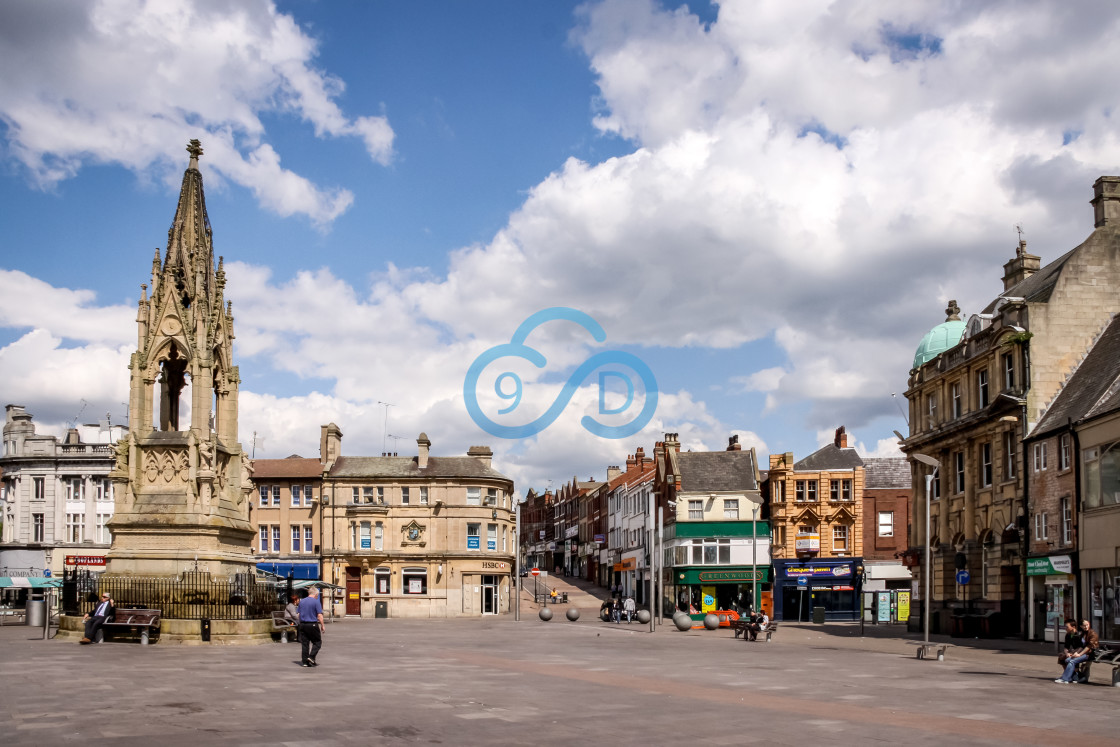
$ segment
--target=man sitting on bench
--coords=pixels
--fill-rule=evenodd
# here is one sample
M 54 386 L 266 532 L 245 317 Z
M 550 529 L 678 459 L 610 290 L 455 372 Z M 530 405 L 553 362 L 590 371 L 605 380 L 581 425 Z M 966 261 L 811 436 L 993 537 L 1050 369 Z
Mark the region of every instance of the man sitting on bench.
M 751 641 L 756 641 L 759 633 L 765 631 L 769 623 L 769 619 L 764 611 L 760 611 L 755 615 L 752 610 L 751 622 L 748 629 Z
M 116 608 L 109 593 L 105 592 L 101 595 L 101 600 L 94 610 L 83 617 L 85 636 L 79 642 L 84 645 L 92 643 L 98 631 L 105 623 L 114 620 Z

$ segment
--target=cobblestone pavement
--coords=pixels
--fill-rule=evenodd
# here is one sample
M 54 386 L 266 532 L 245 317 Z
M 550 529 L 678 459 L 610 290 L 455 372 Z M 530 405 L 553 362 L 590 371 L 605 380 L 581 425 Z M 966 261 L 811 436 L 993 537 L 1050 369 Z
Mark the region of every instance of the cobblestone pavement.
M 20 626 L 0 627 L 0 740 L 9 745 L 98 744 L 538 744 L 807 744 L 1120 744 L 1120 688 L 1105 686 L 1109 672 L 1101 667 L 1090 686 L 1059 686 L 1052 646 L 1000 641 L 959 641 L 944 662 L 916 660 L 914 646 L 899 629 L 872 629 L 861 639 L 856 625 L 782 625 L 771 644 L 736 641 L 728 630 L 678 632 L 669 625 L 649 634 L 648 626 L 557 620 L 545 624 L 528 615 L 519 623 L 507 616 L 477 620 L 347 620 L 328 625 L 318 669 L 299 668 L 298 644 L 238 647 L 105 644 L 95 647 L 41 638 L 41 631 Z

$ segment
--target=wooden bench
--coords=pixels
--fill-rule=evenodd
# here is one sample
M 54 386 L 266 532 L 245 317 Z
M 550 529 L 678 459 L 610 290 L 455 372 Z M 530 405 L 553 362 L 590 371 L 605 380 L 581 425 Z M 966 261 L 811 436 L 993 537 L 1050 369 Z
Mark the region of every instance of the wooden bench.
M 271 616 L 272 626 L 273 632 L 280 632 L 280 642 L 284 643 L 288 642 L 288 637 L 289 633 L 298 633 L 298 628 L 296 624 L 287 619 L 286 612 L 282 611 L 272 611 Z M 293 640 L 297 640 L 298 636 L 293 636 Z
M 945 661 L 945 653 L 947 649 L 951 644 L 935 643 L 925 643 L 917 645 L 917 651 L 916 658 L 921 659 L 926 659 L 934 657 L 939 661 Z
M 5 625 L 10 623 L 15 624 L 25 624 L 26 620 L 26 610 L 21 608 L 0 608 L 0 625 Z
M 1092 664 L 1098 664 L 1112 667 L 1111 685 L 1120 687 L 1120 649 L 1101 648 L 1096 650 L 1090 659 L 1082 664 L 1080 668 L 1079 674 L 1083 677 L 1082 682 L 1088 682 Z
M 149 645 L 149 633 L 152 629 L 159 630 L 161 619 L 161 610 L 155 609 L 127 609 L 117 608 L 114 620 L 105 622 L 97 631 L 94 642 L 99 643 L 103 642 L 106 629 L 126 628 L 133 632 L 140 631 L 141 645 Z
M 736 639 L 741 633 L 744 641 L 750 641 L 750 622 L 745 618 L 740 618 L 736 620 L 731 620 L 729 625 L 733 630 Z M 766 627 L 758 633 L 763 636 L 766 643 L 771 642 L 772 636 L 778 626 L 778 622 L 770 621 Z

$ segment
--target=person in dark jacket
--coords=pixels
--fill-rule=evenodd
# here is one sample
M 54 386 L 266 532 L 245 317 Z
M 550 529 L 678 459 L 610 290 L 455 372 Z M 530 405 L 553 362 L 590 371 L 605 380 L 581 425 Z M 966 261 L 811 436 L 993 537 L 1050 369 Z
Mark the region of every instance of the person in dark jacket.
M 111 621 L 115 618 L 116 608 L 110 594 L 105 592 L 94 609 L 83 617 L 84 625 L 84 636 L 81 640 L 80 644 L 91 644 L 96 637 L 98 630 L 107 622 Z

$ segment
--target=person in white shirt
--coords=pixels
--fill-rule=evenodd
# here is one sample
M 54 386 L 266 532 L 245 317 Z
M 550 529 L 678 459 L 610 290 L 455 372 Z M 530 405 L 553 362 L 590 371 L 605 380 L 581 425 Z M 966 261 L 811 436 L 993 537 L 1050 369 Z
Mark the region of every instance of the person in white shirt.
M 764 611 L 759 611 L 749 629 L 751 641 L 756 641 L 759 633 L 765 631 L 770 620 Z
M 87 613 L 83 618 L 85 637 L 81 638 L 80 644 L 90 644 L 103 624 L 114 619 L 116 610 L 110 594 L 107 592 L 102 594 L 100 601 L 91 613 Z
M 624 602 L 624 610 L 626 614 L 628 625 L 632 620 L 637 607 L 633 597 L 628 596 Z

